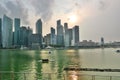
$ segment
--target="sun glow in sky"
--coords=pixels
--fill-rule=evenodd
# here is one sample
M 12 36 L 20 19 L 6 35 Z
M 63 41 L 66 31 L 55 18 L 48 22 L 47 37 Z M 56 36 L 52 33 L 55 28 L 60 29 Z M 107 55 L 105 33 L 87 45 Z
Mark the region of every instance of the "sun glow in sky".
M 68 19 L 71 23 L 75 23 L 77 20 L 77 16 L 76 15 L 72 15 L 68 17 L 70 18 Z

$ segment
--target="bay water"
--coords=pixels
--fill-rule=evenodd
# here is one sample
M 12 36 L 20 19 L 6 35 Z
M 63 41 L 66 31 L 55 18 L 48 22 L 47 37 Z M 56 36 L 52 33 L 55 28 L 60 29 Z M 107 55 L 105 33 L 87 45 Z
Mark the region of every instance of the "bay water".
M 72 65 L 76 65 L 82 68 L 90 68 L 109 69 L 120 69 L 120 53 L 118 53 L 115 51 L 120 49 L 120 48 L 97 48 L 93 49 L 65 49 L 59 50 L 55 49 L 49 50 L 23 50 L 5 49 L 1 49 L 0 52 L 0 72 L 18 72 L 19 74 L 13 76 L 15 77 L 14 80 L 23 80 L 23 78 L 25 78 L 24 74 L 20 74 L 23 73 L 27 73 L 26 76 L 26 80 L 43 80 L 46 78 L 48 77 L 54 80 L 62 80 L 64 75 L 64 74 L 68 73 L 86 75 L 92 75 L 111 76 L 120 76 L 120 72 L 104 72 L 86 71 L 76 71 L 66 72 L 65 73 L 64 68 L 69 66 Z M 7 76 L 3 74 L 0 76 L 0 79 L 3 80 L 11 80 L 11 75 L 7 74 Z M 63 79 L 74 80 L 79 80 L 79 79 L 72 75 L 74 78 L 65 78 Z M 49 61 L 44 63 L 40 61 L 43 59 L 48 59 Z M 81 80 L 87 80 L 87 78 L 81 78 Z M 49 76 L 50 73 L 54 75 L 53 76 Z M 96 80 L 100 80 L 100 77 L 99 79 Z M 70 75 L 69 77 L 71 77 Z M 42 78 L 44 77 L 44 79 Z M 92 78 L 90 79 L 92 80 Z M 103 80 L 102 78 L 101 80 Z M 117 80 L 116 78 L 115 80 Z M 38 73 L 40 74 L 37 74 Z M 120 78 L 118 79 L 119 80 Z

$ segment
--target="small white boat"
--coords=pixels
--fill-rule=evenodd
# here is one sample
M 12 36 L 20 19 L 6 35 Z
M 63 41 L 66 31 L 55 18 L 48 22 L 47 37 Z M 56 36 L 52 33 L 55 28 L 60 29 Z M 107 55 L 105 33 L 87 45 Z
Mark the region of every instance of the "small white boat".
M 20 48 L 21 50 L 25 50 L 29 48 L 22 46 Z
M 54 47 L 48 46 L 47 45 L 46 49 L 52 49 Z

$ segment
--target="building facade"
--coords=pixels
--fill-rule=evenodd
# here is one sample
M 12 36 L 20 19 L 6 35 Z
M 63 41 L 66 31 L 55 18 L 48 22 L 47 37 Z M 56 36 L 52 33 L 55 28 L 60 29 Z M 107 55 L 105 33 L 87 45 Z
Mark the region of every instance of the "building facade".
M 11 48 L 12 46 L 13 34 L 13 30 L 12 32 L 13 28 L 13 20 L 7 16 L 5 14 L 3 17 L 2 30 L 2 44 L 3 48 Z
M 20 45 L 20 39 L 19 41 L 20 37 L 20 19 L 19 18 L 15 18 L 14 21 L 14 30 L 15 28 L 14 33 L 14 46 L 16 46 Z
M 104 39 L 105 38 L 101 37 L 101 46 L 104 46 Z
M 42 45 L 43 40 L 42 35 L 42 23 L 41 19 L 38 19 L 36 23 L 36 35 L 37 33 L 40 37 L 40 42 L 39 43 L 41 47 Z
M 56 39 L 55 30 L 52 26 L 51 28 L 51 43 L 49 44 L 54 45 L 56 45 Z
M 25 26 L 21 26 L 23 27 L 20 27 L 20 45 L 26 47 L 27 45 L 27 28 Z
M 68 23 L 64 23 L 64 43 L 65 47 L 69 47 L 70 46 L 69 41 L 69 32 L 68 27 Z
M 57 45 L 62 46 L 64 46 L 64 37 L 63 30 L 63 26 L 61 24 L 61 20 L 58 20 L 57 23 Z
M 32 49 L 40 49 L 40 45 L 39 42 L 40 44 L 40 39 L 41 39 L 39 34 L 32 34 L 31 36 L 30 34 L 29 43 L 29 47 Z
M 72 33 L 73 37 L 72 42 L 72 46 L 76 46 L 79 42 L 79 26 L 74 26 L 73 29 Z
M 73 39 L 72 33 L 72 29 L 68 29 L 69 37 L 69 44 L 71 47 L 72 43 L 72 37 Z
M 44 36 L 44 41 L 46 45 L 47 46 L 51 45 L 51 34 L 46 34 L 48 35 Z
M 28 45 L 26 46 L 30 47 L 32 45 L 30 44 L 31 38 L 32 33 L 33 35 L 33 31 L 29 26 L 27 30 L 28 40 Z
M 0 17 L 0 48 L 2 48 L 2 19 Z
M 29 27 L 22 26 L 21 28 L 20 26 L 20 45 L 24 47 L 29 47 L 31 38 L 30 38 L 32 34 L 32 29 Z
M 42 23 L 41 19 L 38 19 L 36 23 L 36 34 L 41 34 L 42 36 Z
M 86 41 L 88 40 L 83 40 L 83 41 L 78 43 L 78 46 L 81 47 L 97 47 L 98 45 L 98 43 L 91 41 L 93 40 Z

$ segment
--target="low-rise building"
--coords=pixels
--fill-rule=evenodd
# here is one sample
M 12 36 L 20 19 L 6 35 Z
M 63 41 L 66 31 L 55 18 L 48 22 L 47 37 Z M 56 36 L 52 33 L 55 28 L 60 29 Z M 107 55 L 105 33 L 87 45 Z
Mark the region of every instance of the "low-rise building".
M 40 49 L 42 45 L 40 43 L 41 36 L 38 34 L 32 34 L 30 37 L 29 43 L 29 47 L 33 49 Z
M 81 47 L 93 47 L 98 46 L 98 43 L 91 41 L 93 40 L 86 41 L 88 40 L 84 40 L 81 42 L 79 42 L 78 46 Z

